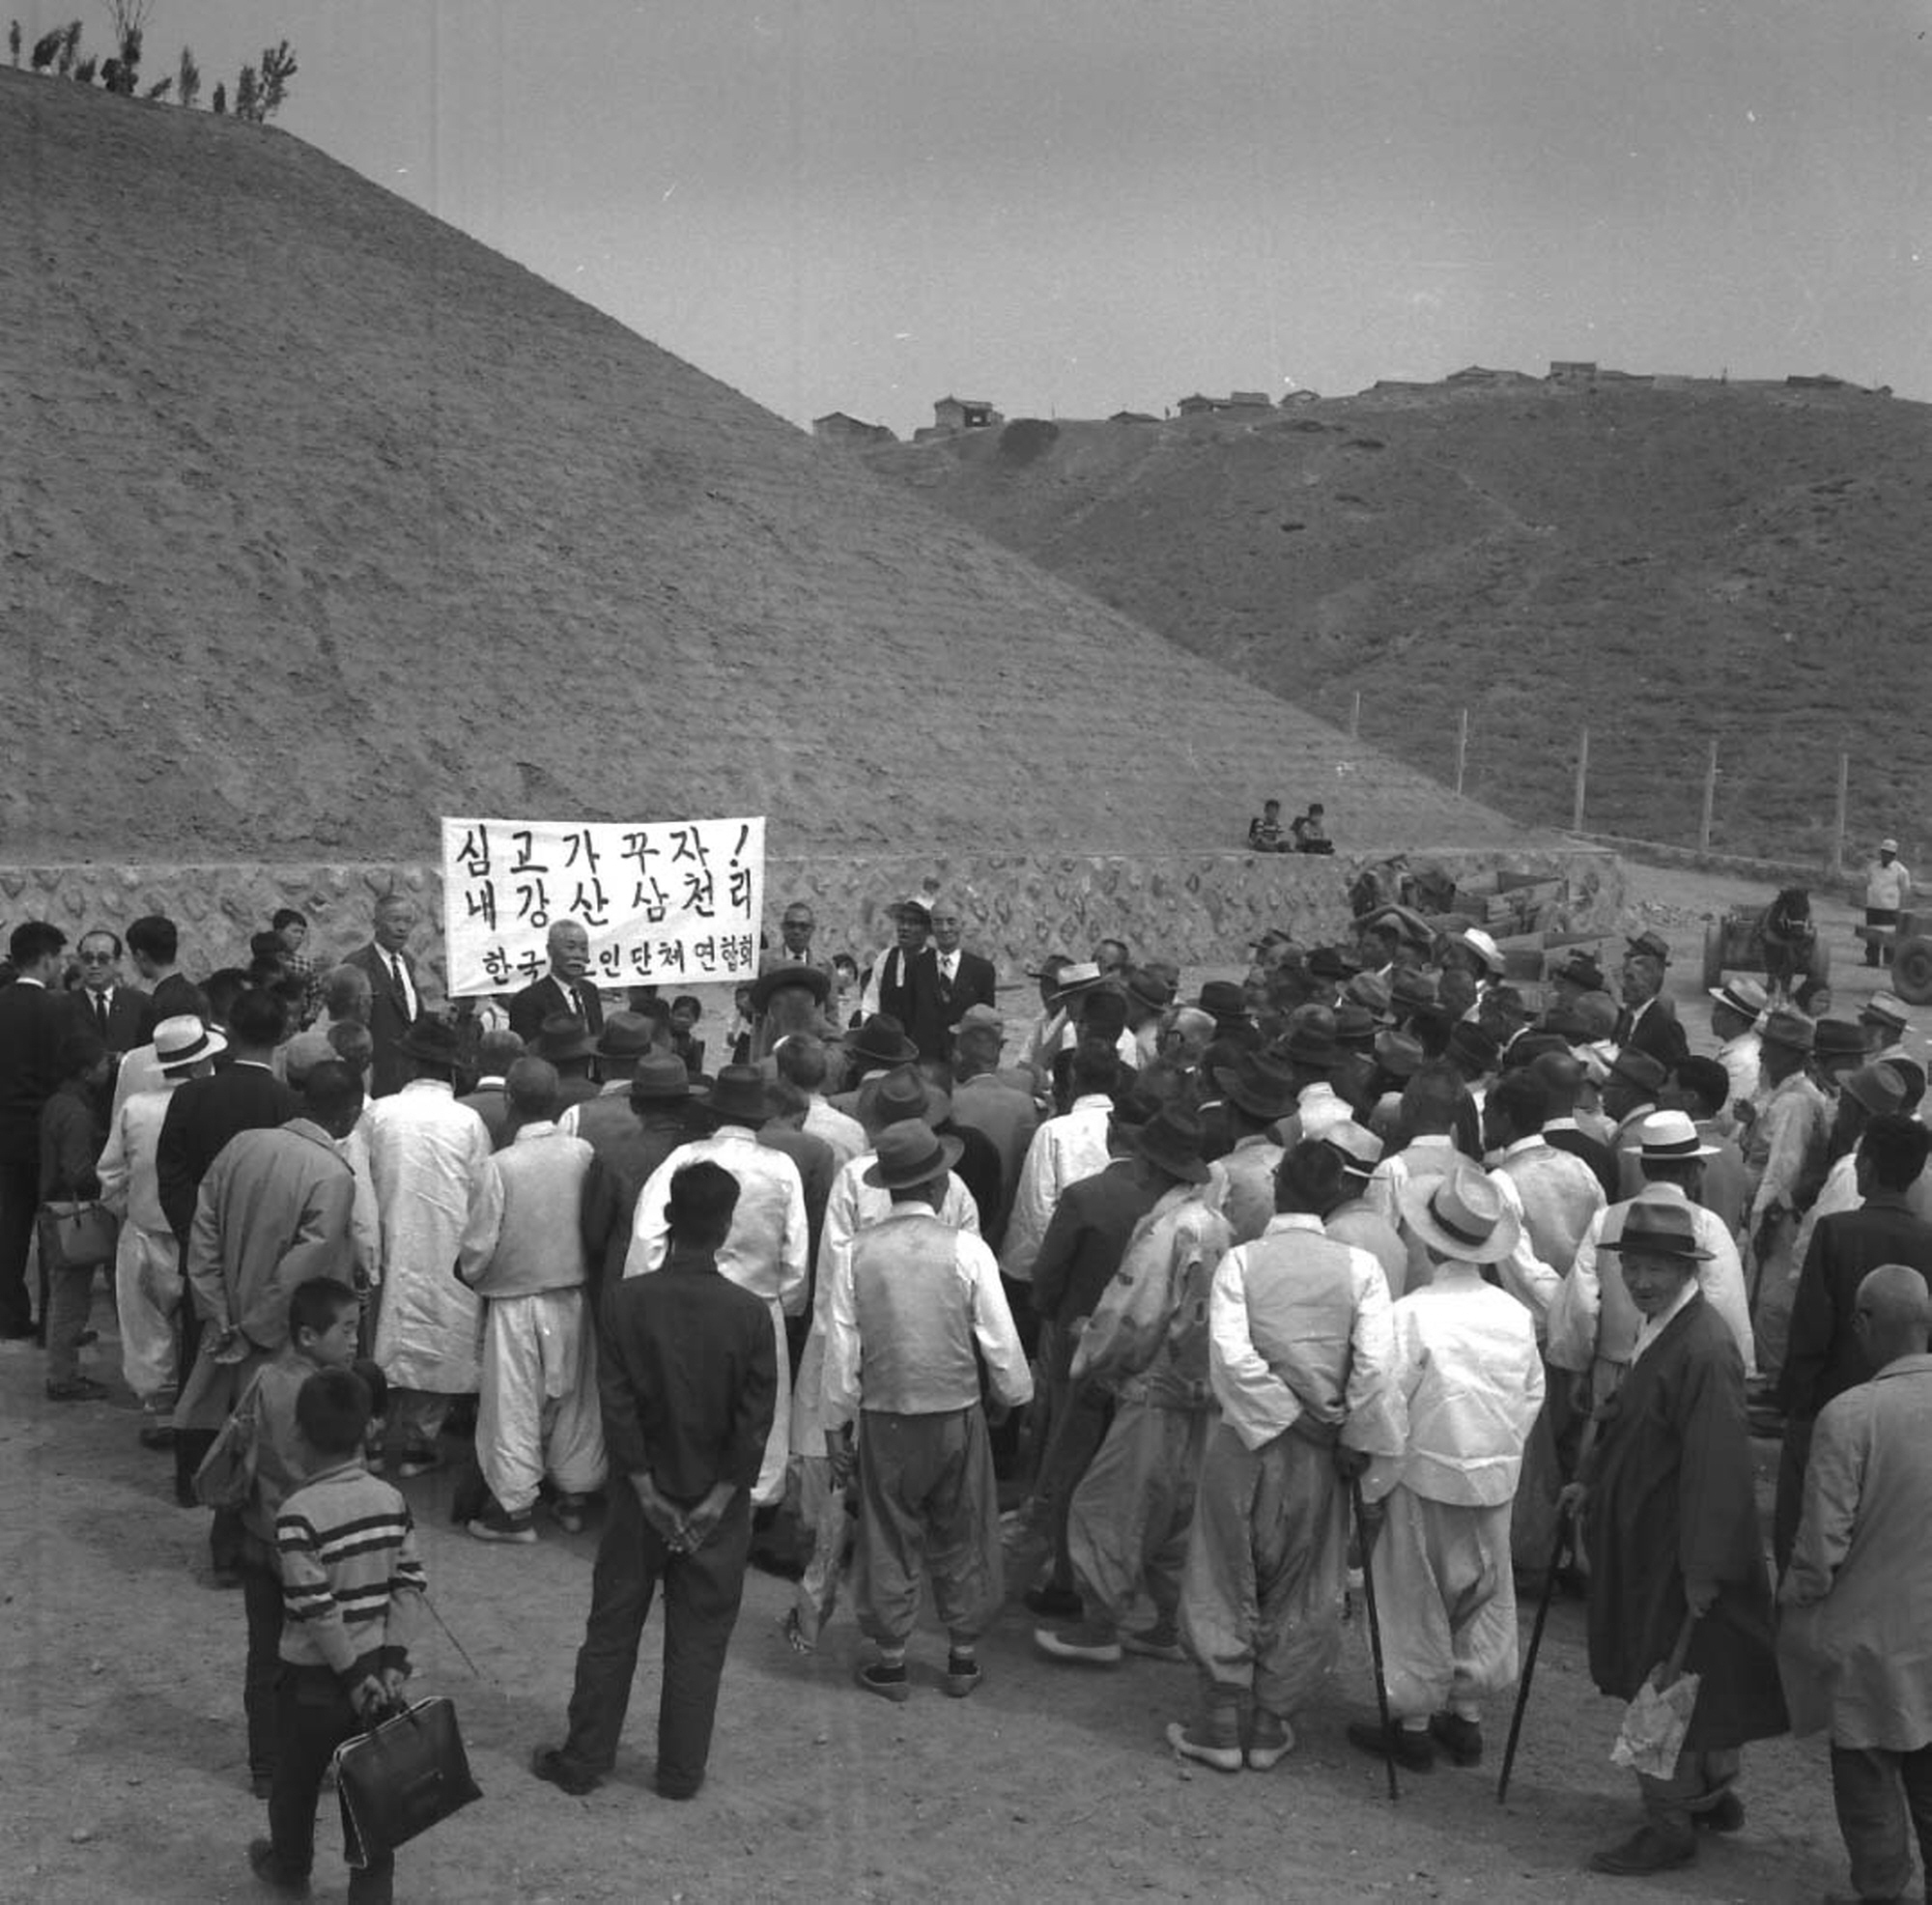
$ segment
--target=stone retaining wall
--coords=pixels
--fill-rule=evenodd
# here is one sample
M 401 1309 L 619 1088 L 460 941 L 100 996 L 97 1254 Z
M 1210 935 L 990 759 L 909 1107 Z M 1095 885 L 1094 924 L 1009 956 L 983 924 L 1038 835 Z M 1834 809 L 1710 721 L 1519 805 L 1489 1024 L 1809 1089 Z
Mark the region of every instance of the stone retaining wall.
M 771 921 L 795 896 L 811 900 L 819 919 L 817 945 L 824 953 L 851 951 L 863 966 L 891 934 L 884 908 L 903 896 L 946 894 L 966 918 L 966 942 L 994 958 L 1007 984 L 1053 950 L 1084 957 L 1103 936 L 1168 956 L 1188 969 L 1237 964 L 1264 928 L 1278 924 L 1307 944 L 1338 939 L 1349 926 L 1347 889 L 1364 863 L 1355 859 L 1206 852 L 1154 858 L 1079 854 L 819 856 L 768 862 L 765 904 Z M 440 870 L 422 862 L 306 864 L 0 866 L 0 917 L 8 928 L 29 918 L 48 919 L 74 936 L 98 924 L 119 930 L 140 914 L 165 913 L 181 925 L 184 967 L 193 975 L 247 962 L 247 939 L 281 906 L 298 907 L 311 919 L 310 954 L 328 961 L 367 942 L 373 899 L 393 889 L 414 894 L 424 909 L 415 948 L 439 985 L 440 975 Z M 1545 849 L 1459 850 L 1408 855 L 1412 867 L 1435 863 L 1465 879 L 1496 867 L 1535 874 L 1568 873 L 1578 899 L 1575 929 L 1609 931 L 1624 903 L 1624 878 L 1616 856 L 1602 848 L 1555 845 Z

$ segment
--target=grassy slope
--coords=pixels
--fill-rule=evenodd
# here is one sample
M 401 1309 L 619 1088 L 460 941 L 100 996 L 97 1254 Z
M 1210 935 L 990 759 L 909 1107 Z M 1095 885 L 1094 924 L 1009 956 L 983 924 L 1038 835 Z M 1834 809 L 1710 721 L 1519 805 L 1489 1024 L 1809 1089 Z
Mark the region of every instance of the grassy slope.
M 1932 591 L 1932 409 L 1857 394 L 1701 384 L 1569 393 L 1532 387 L 1326 400 L 1247 425 L 1224 417 L 1149 426 L 1066 423 L 1042 450 L 1034 425 L 1002 443 L 989 434 L 870 453 L 870 464 L 1185 645 L 1341 723 L 1360 692 L 1363 735 L 1437 777 L 1453 775 L 1458 710 L 1470 710 L 1469 792 L 1527 821 L 1568 824 L 1577 728 L 1592 731 L 1587 826 L 1670 840 L 1695 838 L 1709 741 L 1721 746 L 1715 846 L 1747 852 L 1806 852 L 1830 840 L 1838 750 L 1850 749 L 1853 833 L 1932 837 L 1932 741 L 1923 719 L 1932 674 L 1922 625 Z
M 0 591 L 11 664 L 1 676 L 0 858 L 348 857 L 432 854 L 439 812 L 631 818 L 769 811 L 774 851 L 957 847 L 1168 850 L 1238 841 L 1261 780 L 1355 772 L 1351 843 L 1435 845 L 1512 839 L 1514 826 L 1170 646 L 498 256 L 285 134 L 0 71 Z

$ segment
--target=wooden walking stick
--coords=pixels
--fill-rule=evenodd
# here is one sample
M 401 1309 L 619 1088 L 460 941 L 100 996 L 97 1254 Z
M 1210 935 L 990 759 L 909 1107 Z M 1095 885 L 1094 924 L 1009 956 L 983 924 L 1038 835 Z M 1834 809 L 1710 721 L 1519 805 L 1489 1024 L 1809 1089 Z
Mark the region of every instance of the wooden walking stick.
M 1526 1709 L 1532 1679 L 1562 1557 L 1569 1540 L 1569 1512 L 1558 1508 L 1556 1534 L 1533 1624 L 1529 1644 L 1521 1671 L 1496 1793 L 1498 1805 L 1505 1801 Z
M 1367 1523 L 1359 1478 L 1350 1479 L 1350 1493 L 1359 1546 L 1376 1687 L 1390 1800 L 1398 1801 L 1400 1794 L 1394 1751 L 1393 1725 L 1386 1688 L 1378 1613 L 1373 1576 L 1370 1531 Z

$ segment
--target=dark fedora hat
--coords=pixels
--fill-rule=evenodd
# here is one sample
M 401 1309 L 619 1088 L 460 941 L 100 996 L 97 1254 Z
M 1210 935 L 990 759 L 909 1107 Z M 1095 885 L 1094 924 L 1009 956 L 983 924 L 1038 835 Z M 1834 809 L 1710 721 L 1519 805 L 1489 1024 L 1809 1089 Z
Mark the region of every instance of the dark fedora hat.
M 532 1055 L 554 1063 L 591 1057 L 597 1053 L 598 1046 L 583 1018 L 575 1014 L 557 1013 L 545 1017 L 531 1047 Z
M 596 1051 L 606 1056 L 619 1058 L 637 1056 L 653 1050 L 656 1022 L 645 1015 L 619 1010 L 609 1015 L 596 1041 Z
M 1499 1042 L 1479 1025 L 1468 1021 L 1459 1021 L 1450 1028 L 1447 1043 L 1448 1054 L 1457 1062 L 1478 1072 L 1486 1072 L 1495 1067 L 1500 1056 Z
M 462 1051 L 461 1041 L 455 1027 L 442 1017 L 425 1014 L 414 1019 L 399 1043 L 399 1049 L 408 1056 L 424 1063 L 452 1067 L 461 1063 Z
M 1340 949 L 1330 946 L 1319 946 L 1312 951 L 1306 962 L 1308 972 L 1317 979 L 1326 981 L 1344 981 L 1355 976 L 1361 969 L 1358 962 Z
M 712 1084 L 707 1101 L 709 1110 L 722 1122 L 754 1125 L 763 1123 L 770 1116 L 766 1077 L 761 1067 L 754 1065 L 722 1066 Z
M 1389 1030 L 1378 1034 L 1374 1040 L 1373 1048 L 1376 1061 L 1379 1067 L 1391 1077 L 1406 1080 L 1422 1067 L 1426 1058 L 1421 1042 L 1410 1034 Z
M 1391 1004 L 1398 1009 L 1413 1010 L 1436 1006 L 1437 1000 L 1437 985 L 1433 976 L 1405 967 L 1394 972 L 1390 980 Z
M 951 1172 L 963 1152 L 963 1142 L 956 1138 L 940 1136 L 923 1121 L 916 1118 L 894 1123 L 877 1133 L 874 1161 L 863 1174 L 866 1183 L 885 1190 L 907 1189 L 929 1182 Z
M 867 1130 L 877 1130 L 915 1119 L 935 1125 L 946 1123 L 952 1114 L 949 1095 L 923 1077 L 914 1065 L 908 1064 L 868 1078 L 859 1087 L 854 1103 L 854 1114 Z
M 845 1033 L 840 1039 L 851 1058 L 862 1063 L 889 1066 L 915 1061 L 919 1056 L 918 1048 L 906 1036 L 899 1020 L 891 1014 L 874 1013 L 858 1028 Z
M 634 1102 L 679 1102 L 706 1096 L 709 1082 L 694 1079 L 684 1061 L 672 1053 L 647 1055 L 639 1062 L 630 1081 L 629 1095 Z
M 1606 984 L 1605 976 L 1595 952 L 1583 948 L 1574 948 L 1550 967 L 1549 977 L 1553 981 L 1560 981 L 1587 991 L 1603 991 Z
M 1625 1255 L 1639 1254 L 1666 1259 L 1689 1265 L 1710 1260 L 1713 1253 L 1698 1246 L 1691 1207 L 1682 1199 L 1640 1193 L 1627 1208 L 1619 1236 L 1600 1238 L 1598 1251 Z
M 1314 1025 L 1295 1025 L 1275 1049 L 1293 1064 L 1319 1068 L 1337 1065 L 1344 1055 L 1336 1043 L 1330 1032 Z
M 1345 1002 L 1336 1009 L 1334 1038 L 1339 1044 L 1351 1047 L 1365 1047 L 1371 1044 L 1381 1024 L 1377 1015 L 1363 1007 Z
M 1670 951 L 1668 942 L 1662 935 L 1654 929 L 1647 929 L 1638 935 L 1625 939 L 1628 953 L 1653 958 L 1663 964 L 1669 964 Z
M 1211 1175 L 1202 1156 L 1203 1126 L 1193 1114 L 1166 1105 L 1131 1133 L 1128 1141 L 1136 1153 L 1171 1176 L 1191 1183 L 1206 1183 Z
M 1230 981 L 1209 981 L 1202 985 L 1197 1003 L 1198 1008 L 1217 1019 L 1237 1019 L 1246 1016 L 1245 997 L 1240 983 Z
M 1299 1095 L 1294 1073 L 1290 1066 L 1265 1053 L 1244 1054 L 1236 1066 L 1213 1067 L 1212 1079 L 1226 1098 L 1252 1115 L 1266 1120 L 1278 1119 L 1294 1109 Z
M 1855 1021 L 1826 1018 L 1816 1022 L 1814 1030 L 1814 1055 L 1820 1062 L 1862 1059 L 1864 1051 L 1864 1033 Z
M 774 966 L 756 976 L 752 987 L 752 1007 L 754 1013 L 762 1013 L 768 1009 L 774 994 L 782 988 L 803 988 L 810 991 L 816 1004 L 823 1007 L 829 995 L 831 984 L 831 974 L 823 968 L 808 964 L 786 962 Z
M 1667 1076 L 1666 1068 L 1658 1059 L 1647 1053 L 1627 1047 L 1620 1051 L 1608 1067 L 1608 1078 L 1623 1082 L 1648 1094 L 1654 1094 L 1662 1088 Z
M 1164 977 L 1143 968 L 1133 968 L 1127 972 L 1122 982 L 1128 1001 L 1161 1011 L 1173 1002 L 1175 988 Z

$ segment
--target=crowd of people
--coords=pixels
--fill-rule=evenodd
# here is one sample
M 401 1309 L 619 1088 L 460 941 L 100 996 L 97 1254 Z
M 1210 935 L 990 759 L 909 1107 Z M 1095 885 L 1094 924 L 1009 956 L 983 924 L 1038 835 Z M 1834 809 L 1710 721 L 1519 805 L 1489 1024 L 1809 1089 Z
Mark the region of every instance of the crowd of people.
M 532 1755 L 537 1777 L 582 1794 L 611 1770 L 649 1606 L 666 1606 L 656 1789 L 686 1800 L 704 1780 L 721 1676 L 753 1556 L 797 1577 L 783 1636 L 811 1654 L 845 1598 L 867 1643 L 856 1684 L 885 1701 L 911 1699 L 919 1609 L 928 1589 L 947 1641 L 940 1689 L 964 1699 L 983 1681 L 979 1641 L 1016 1592 L 1044 1672 L 1115 1670 L 1134 1657 L 1192 1663 L 1199 1697 L 1165 1729 L 1174 1752 L 1220 1772 L 1268 1771 L 1288 1756 L 1339 1653 L 1352 1578 L 1376 1590 L 1381 1685 L 1349 1741 L 1412 1775 L 1486 1762 L 1488 1710 L 1519 1681 L 1517 1589 L 1582 1592 L 1595 1684 L 1628 1702 L 1669 1662 L 1700 1678 L 1675 1763 L 1638 1777 L 1641 1822 L 1590 1860 L 1607 1874 L 1658 1872 L 1744 1824 L 1740 1750 L 1795 1723 L 1830 1731 L 1833 1790 L 1860 1896 L 1898 1896 L 1909 1873 L 1908 1822 L 1932 1850 L 1932 1632 L 1906 1582 L 1932 1534 L 1932 1182 L 1910 1014 L 1882 991 L 1853 1018 L 1815 1020 L 1742 974 L 1712 989 L 1700 1053 L 1665 989 L 1668 942 L 1642 931 L 1611 968 L 1579 944 L 1520 983 L 1485 929 L 1382 904 L 1331 946 L 1264 933 L 1242 979 L 1181 987 L 1178 964 L 1117 941 L 1041 961 L 1022 1025 L 950 901 L 901 901 L 893 945 L 844 987 L 804 901 L 786 907 L 724 1063 L 706 1071 L 695 1001 L 597 990 L 582 924 L 552 926 L 548 972 L 513 997 L 438 1001 L 412 952 L 420 913 L 400 894 L 377 903 L 369 944 L 327 970 L 306 959 L 303 917 L 278 913 L 239 968 L 187 979 L 167 919 L 67 935 L 39 920 L 14 926 L 0 1002 L 0 1339 L 43 1350 L 48 1401 L 86 1405 L 111 1393 L 87 1368 L 95 1279 L 111 1276 L 122 1375 L 183 1503 L 209 1505 L 213 1578 L 242 1590 L 249 1770 L 270 1828 L 251 1856 L 270 1887 L 304 1886 L 327 1753 L 401 1694 L 423 1580 L 403 1484 L 458 1462 L 461 1524 L 506 1550 L 603 1521 L 566 1732 Z M 1751 1487 L 1751 1434 L 1783 1440 L 1769 1561 Z M 388 1897 L 389 1865 L 358 1866 L 352 1898 Z

